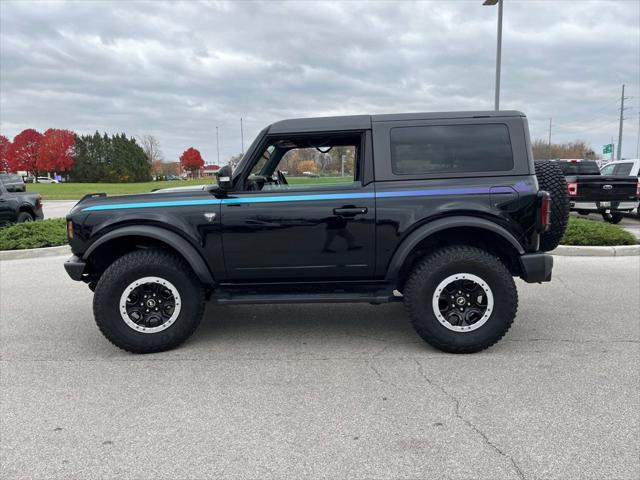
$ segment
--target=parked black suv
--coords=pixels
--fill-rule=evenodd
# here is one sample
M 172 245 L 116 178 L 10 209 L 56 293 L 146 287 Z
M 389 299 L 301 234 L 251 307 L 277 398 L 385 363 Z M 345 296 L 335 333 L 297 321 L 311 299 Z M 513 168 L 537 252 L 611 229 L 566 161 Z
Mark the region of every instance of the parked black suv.
M 19 223 L 38 220 L 43 220 L 42 196 L 37 193 L 28 193 L 17 190 L 9 191 L 5 185 L 3 180 L 0 178 L 0 228 L 15 223 Z
M 342 302 L 382 303 L 402 300 L 418 333 L 433 346 L 449 352 L 475 352 L 494 344 L 507 332 L 516 314 L 518 298 L 513 276 L 532 282 L 545 282 L 551 279 L 552 257 L 539 251 L 554 248 L 562 235 L 567 215 L 566 183 L 556 165 L 541 164 L 536 178 L 526 118 L 521 112 L 424 113 L 281 120 L 261 131 L 235 170 L 223 166 L 216 185 L 115 197 L 97 194 L 84 197 L 67 216 L 69 239 L 74 255 L 64 266 L 72 279 L 85 281 L 94 291 L 94 317 L 103 334 L 119 348 L 140 353 L 167 350 L 186 340 L 200 323 L 206 298 L 219 304 Z M 550 197 L 547 184 L 557 209 L 550 211 Z M 548 232 L 549 216 L 557 221 Z

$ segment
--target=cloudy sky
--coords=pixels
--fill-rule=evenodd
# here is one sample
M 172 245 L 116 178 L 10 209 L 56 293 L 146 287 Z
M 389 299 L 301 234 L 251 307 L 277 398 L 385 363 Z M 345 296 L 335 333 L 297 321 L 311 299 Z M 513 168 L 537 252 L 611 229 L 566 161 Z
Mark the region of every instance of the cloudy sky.
M 79 133 L 124 132 L 132 136 L 151 134 L 158 138 L 166 160 L 175 160 L 189 145 L 200 149 L 207 162 L 217 162 L 215 127 L 219 126 L 221 163 L 241 150 L 240 117 L 244 118 L 245 148 L 264 125 L 283 118 L 344 114 L 493 109 L 497 7 L 482 6 L 482 0 L 403 2 L 276 3 L 77 1 L 61 2 L 0 1 L 0 131 L 11 138 L 24 128 L 69 128 Z M 522 110 L 528 114 L 533 138 L 547 138 L 549 117 L 553 117 L 553 141 L 587 140 L 597 151 L 614 136 L 617 144 L 617 124 L 621 85 L 626 82 L 628 96 L 622 155 L 635 158 L 638 138 L 640 94 L 640 5 L 639 1 L 505 0 L 501 108 Z

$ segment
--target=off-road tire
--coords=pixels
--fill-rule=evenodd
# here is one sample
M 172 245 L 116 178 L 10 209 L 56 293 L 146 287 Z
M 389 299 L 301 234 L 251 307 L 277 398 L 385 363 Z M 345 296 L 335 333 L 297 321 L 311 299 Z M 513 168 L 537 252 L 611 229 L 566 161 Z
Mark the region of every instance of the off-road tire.
M 518 293 L 511 274 L 500 260 L 487 252 L 478 248 L 466 246 L 453 246 L 440 249 L 427 256 L 416 265 L 410 274 L 404 289 L 404 304 L 413 326 L 422 339 L 437 349 L 451 353 L 471 353 L 483 350 L 499 341 L 509 329 L 517 313 Z M 487 321 L 476 330 L 465 332 L 457 332 L 448 329 L 438 320 L 432 306 L 433 295 L 439 283 L 448 277 L 459 273 L 468 273 L 478 276 L 488 284 L 494 297 L 493 311 Z
M 34 221 L 34 217 L 28 212 L 26 212 L 22 211 L 24 212 L 19 212 L 17 219 L 17 223 L 20 223 Z
M 180 258 L 169 252 L 157 249 L 144 249 L 129 253 L 119 258 L 110 265 L 101 276 L 96 286 L 93 304 L 95 320 L 100 330 L 109 341 L 121 349 L 134 353 L 149 353 L 169 350 L 179 345 L 192 335 L 201 321 L 204 309 L 204 292 L 201 284 L 189 266 Z M 119 310 L 120 297 L 128 285 L 142 277 L 155 276 L 165 279 L 173 284 L 181 297 L 181 309 L 174 323 L 164 330 L 154 333 L 143 333 L 135 330 L 125 323 Z
M 617 212 L 611 212 L 609 213 L 603 212 L 602 215 L 603 220 L 608 223 L 613 224 L 617 224 L 621 222 L 624 217 L 625 216 L 621 213 Z
M 547 161 L 535 161 L 535 168 L 536 175 L 540 189 L 549 192 L 551 197 L 550 224 L 548 231 L 541 234 L 540 239 L 540 250 L 545 251 L 550 251 L 556 248 L 559 244 L 564 235 L 567 226 L 570 210 L 569 199 L 567 191 L 567 184 L 563 173 L 560 167 L 553 162 Z

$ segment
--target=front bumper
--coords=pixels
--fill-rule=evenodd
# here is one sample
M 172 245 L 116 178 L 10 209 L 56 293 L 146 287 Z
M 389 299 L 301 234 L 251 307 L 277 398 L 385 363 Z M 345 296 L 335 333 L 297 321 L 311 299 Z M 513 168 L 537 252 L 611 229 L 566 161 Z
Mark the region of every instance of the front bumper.
M 534 283 L 547 282 L 551 280 L 553 264 L 553 258 L 551 255 L 544 253 L 533 253 L 520 256 L 520 260 L 522 273 L 521 278 L 529 283 Z
M 67 273 L 73 280 L 80 281 L 82 280 L 86 264 L 80 257 L 74 255 L 64 262 L 64 266 Z

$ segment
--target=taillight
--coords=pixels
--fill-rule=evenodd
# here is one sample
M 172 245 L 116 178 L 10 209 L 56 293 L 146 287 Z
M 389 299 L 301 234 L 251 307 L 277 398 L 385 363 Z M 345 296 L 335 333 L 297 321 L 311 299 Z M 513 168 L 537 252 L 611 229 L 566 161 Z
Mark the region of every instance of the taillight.
M 73 222 L 71 221 L 67 221 L 67 231 L 68 239 L 73 239 L 74 234 L 73 229 Z
M 38 194 L 38 195 L 36 199 L 36 208 L 39 208 L 42 204 L 42 195 Z
M 638 181 L 636 185 L 636 197 L 639 198 L 640 198 L 640 179 L 638 179 Z
M 540 205 L 540 231 L 544 232 L 548 230 L 550 225 L 550 219 L 551 197 L 548 192 L 543 192 Z
M 578 183 L 576 182 L 568 182 L 567 185 L 568 195 L 571 196 L 577 196 L 578 194 Z

